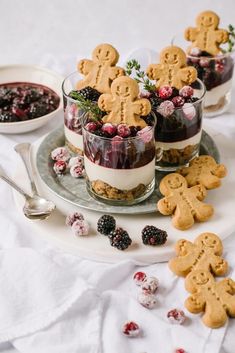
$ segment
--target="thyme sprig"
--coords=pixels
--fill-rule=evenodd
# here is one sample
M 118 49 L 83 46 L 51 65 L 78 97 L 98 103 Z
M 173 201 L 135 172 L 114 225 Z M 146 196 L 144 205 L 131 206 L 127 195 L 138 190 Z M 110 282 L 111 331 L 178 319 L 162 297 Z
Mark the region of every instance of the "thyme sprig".
M 70 92 L 69 95 L 72 99 L 76 100 L 78 107 L 84 111 L 84 112 L 89 113 L 92 115 L 92 119 L 95 120 L 101 120 L 104 114 L 102 110 L 98 107 L 97 103 L 83 97 L 78 91 L 74 90 Z
M 146 73 L 142 70 L 141 71 L 141 66 L 136 59 L 132 59 L 126 63 L 126 67 L 125 68 L 126 74 L 130 76 L 133 72 L 134 70 L 136 77 L 133 78 L 139 83 L 143 84 L 143 88 L 148 91 L 151 92 L 156 90 L 156 88 L 154 84 L 146 77 Z
M 233 51 L 235 44 L 235 27 L 233 25 L 229 24 L 228 27 L 228 40 L 227 45 L 228 45 L 227 49 L 222 49 L 222 51 L 225 55 L 225 53 L 229 53 Z

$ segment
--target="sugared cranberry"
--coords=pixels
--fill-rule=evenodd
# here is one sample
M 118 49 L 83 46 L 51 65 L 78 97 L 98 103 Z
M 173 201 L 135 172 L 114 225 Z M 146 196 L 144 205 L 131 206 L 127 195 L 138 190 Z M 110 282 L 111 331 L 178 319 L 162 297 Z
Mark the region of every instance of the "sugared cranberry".
M 159 90 L 158 93 L 159 97 L 163 99 L 167 99 L 170 98 L 173 92 L 172 87 L 167 85 L 164 85 L 166 86 L 162 86 Z
M 140 286 L 146 278 L 147 277 L 145 273 L 140 271 L 138 272 L 136 272 L 133 277 L 133 279 L 136 285 Z
M 81 164 L 76 164 L 72 166 L 71 165 L 70 172 L 71 176 L 75 178 L 80 178 L 84 176 L 84 171 L 83 166 L 79 165 Z
M 167 313 L 167 317 L 170 322 L 170 323 L 175 324 L 177 324 L 182 325 L 185 321 L 186 317 L 185 316 L 184 311 L 177 309 L 173 309 L 171 310 Z
M 185 98 L 189 98 L 193 95 L 194 91 L 192 87 L 190 86 L 185 86 L 181 88 L 179 92 L 179 95 Z
M 137 136 L 139 136 L 144 143 L 148 143 L 152 140 L 153 136 L 153 129 L 149 126 L 147 126 L 141 130 L 137 132 Z
M 117 131 L 118 135 L 124 138 L 130 136 L 131 132 L 131 131 L 128 125 L 124 124 L 119 124 L 117 127 Z
M 199 65 L 204 68 L 205 67 L 209 67 L 210 63 L 210 62 L 208 58 L 202 58 L 204 57 L 200 58 Z
M 76 220 L 72 225 L 72 231 L 75 236 L 83 236 L 88 235 L 89 231 L 89 225 L 87 221 L 83 220 Z
M 116 125 L 110 123 L 106 123 L 101 127 L 103 128 L 101 128 L 103 132 L 110 136 L 114 136 L 116 134 L 117 130 L 117 129 Z
M 221 73 L 224 71 L 224 64 L 222 62 L 218 62 L 215 64 L 215 68 L 216 72 Z
M 184 105 L 185 101 L 185 99 L 183 97 L 179 96 L 175 96 L 172 100 L 173 103 L 175 107 L 180 107 Z
M 157 110 L 159 114 L 160 113 L 163 117 L 167 117 L 171 115 L 172 114 L 173 114 L 175 107 L 173 103 L 174 102 L 172 102 L 168 100 L 167 100 L 163 102 L 158 106 Z
M 97 130 L 97 124 L 94 122 L 90 122 L 85 125 L 85 129 L 90 132 L 93 132 Z
M 182 108 L 186 119 L 191 120 L 196 116 L 196 111 L 194 106 L 192 105 L 194 104 L 189 103 L 185 103 Z
M 159 284 L 159 280 L 155 277 L 151 276 L 153 277 L 146 277 L 141 286 L 142 291 L 149 294 L 154 294 L 158 288 Z
M 66 147 L 58 147 L 52 151 L 51 154 L 51 158 L 56 161 L 68 161 L 66 160 L 70 159 L 70 154 Z
M 197 47 L 193 47 L 192 49 L 191 47 L 190 54 L 190 55 L 195 56 L 197 57 L 201 55 L 201 49 Z
M 66 221 L 65 222 L 67 226 L 72 226 L 74 222 L 78 220 L 83 221 L 84 219 L 84 217 L 82 213 L 76 212 L 74 212 L 70 214 L 66 217 Z
M 148 292 L 141 291 L 138 296 L 138 300 L 140 304 L 149 309 L 151 309 L 155 307 L 156 303 L 156 296 L 152 294 L 146 293 Z
M 180 348 L 179 348 L 175 350 L 175 353 L 186 353 L 186 351 L 184 349 Z
M 79 155 L 79 156 L 74 157 L 70 158 L 68 166 L 69 166 L 70 169 L 73 165 L 79 165 L 83 167 L 84 163 L 84 159 L 83 157 Z
M 147 99 L 151 97 L 152 93 L 148 91 L 145 91 L 140 93 L 140 98 L 146 98 Z
M 137 337 L 140 333 L 140 329 L 138 324 L 132 321 L 125 323 L 123 326 L 122 330 L 123 334 L 124 334 L 129 337 Z
M 55 162 L 53 168 L 53 169 L 57 175 L 60 175 L 65 173 L 67 168 L 67 164 L 66 162 L 62 160 L 59 160 Z

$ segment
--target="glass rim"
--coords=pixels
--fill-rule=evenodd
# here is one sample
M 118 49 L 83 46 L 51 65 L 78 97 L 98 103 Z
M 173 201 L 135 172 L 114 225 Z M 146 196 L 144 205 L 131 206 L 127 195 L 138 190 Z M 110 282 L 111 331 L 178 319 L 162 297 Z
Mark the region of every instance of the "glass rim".
M 63 96 L 64 96 L 71 101 L 75 103 L 78 102 L 78 101 L 68 95 L 65 91 L 65 83 L 69 78 L 75 74 L 78 74 L 79 76 L 79 72 L 77 70 L 71 73 L 67 76 L 64 79 L 62 83 L 62 90 Z

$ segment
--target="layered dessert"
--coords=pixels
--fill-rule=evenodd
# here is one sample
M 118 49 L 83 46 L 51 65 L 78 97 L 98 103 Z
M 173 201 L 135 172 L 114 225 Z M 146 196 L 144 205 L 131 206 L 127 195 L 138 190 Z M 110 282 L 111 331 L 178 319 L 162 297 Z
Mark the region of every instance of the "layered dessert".
M 230 94 L 231 90 L 234 65 L 233 58 L 230 56 L 233 49 L 235 34 L 233 26 L 229 25 L 228 30 L 220 29 L 218 28 L 220 19 L 218 15 L 211 11 L 204 11 L 197 16 L 196 21 L 196 27 L 190 27 L 185 30 L 185 39 L 191 42 L 191 46 L 187 49 L 187 64 L 195 67 L 198 73 L 198 78 L 202 80 L 205 85 L 207 90 L 205 98 L 205 103 L 204 110 L 209 115 L 214 115 L 223 112 L 228 106 L 230 102 Z

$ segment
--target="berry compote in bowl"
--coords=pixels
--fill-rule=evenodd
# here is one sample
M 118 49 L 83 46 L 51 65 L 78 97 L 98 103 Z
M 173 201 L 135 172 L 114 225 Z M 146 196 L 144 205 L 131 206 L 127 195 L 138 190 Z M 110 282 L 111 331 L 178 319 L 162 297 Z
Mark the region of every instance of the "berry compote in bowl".
M 109 123 L 96 122 L 91 121 L 87 115 L 83 120 L 84 159 L 85 170 L 87 179 L 87 189 L 91 196 L 106 203 L 119 206 L 136 204 L 146 199 L 153 192 L 155 184 L 155 143 L 154 134 L 155 122 L 142 129 L 138 127 L 130 127 L 125 124 L 116 125 Z
M 0 133 L 16 134 L 23 133 L 34 130 L 42 126 L 54 118 L 59 116 L 62 111 L 61 86 L 63 79 L 60 75 L 50 70 L 38 66 L 22 65 L 9 65 L 0 67 Z
M 64 103 L 64 129 L 66 144 L 71 151 L 79 154 L 83 154 L 82 122 L 81 124 L 82 119 L 86 113 L 90 109 L 92 110 L 97 109 L 98 111 L 97 103 L 100 93 L 96 90 L 90 87 L 79 90 L 76 89 L 76 83 L 82 79 L 82 77 L 80 73 L 76 71 L 71 74 L 65 78 L 63 82 L 62 87 Z
M 205 84 L 206 90 L 204 106 L 204 112 L 206 117 L 211 117 L 222 114 L 229 109 L 231 101 L 231 94 L 233 78 L 235 51 L 223 53 L 213 56 L 205 51 L 202 51 L 196 47 L 189 49 L 189 42 L 179 36 L 178 36 L 173 39 L 173 43 L 178 43 L 187 51 L 187 65 L 196 67 L 199 79 Z M 225 44 L 224 49 L 225 51 Z
M 202 129 L 203 104 L 205 93 L 205 87 L 201 80 L 197 79 L 191 86 L 185 86 L 178 90 L 169 86 L 163 86 L 159 89 L 151 93 L 149 97 L 152 107 L 152 111 L 156 114 L 157 120 L 157 127 L 155 131 L 156 151 L 161 150 L 162 154 L 161 159 L 156 159 L 156 169 L 163 171 L 174 171 L 180 167 L 187 166 L 191 159 L 198 155 L 199 151 Z

